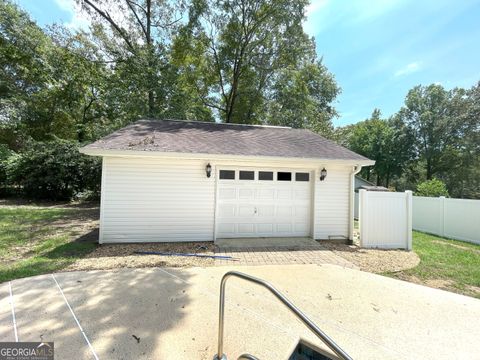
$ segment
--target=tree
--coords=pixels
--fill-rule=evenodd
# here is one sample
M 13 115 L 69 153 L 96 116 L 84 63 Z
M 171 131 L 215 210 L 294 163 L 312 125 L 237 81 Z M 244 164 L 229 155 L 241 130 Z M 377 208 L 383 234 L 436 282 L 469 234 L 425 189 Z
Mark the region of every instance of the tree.
M 272 96 L 269 102 L 268 115 L 268 123 L 276 125 L 290 126 L 296 128 L 308 128 L 313 131 L 327 135 L 332 136 L 333 130 L 331 119 L 337 115 L 336 110 L 331 104 L 334 100 L 340 91 L 335 81 L 333 76 L 319 60 L 318 62 L 304 64 L 299 70 L 291 67 L 280 71 L 278 78 L 272 88 Z
M 405 105 L 398 114 L 399 120 L 406 124 L 414 133 L 415 137 L 415 147 L 418 157 L 425 162 L 426 170 L 426 179 L 429 180 L 439 173 L 448 170 L 452 165 L 455 158 L 455 144 L 461 131 L 458 123 L 450 116 L 449 109 L 449 103 L 455 91 L 449 92 L 439 85 L 433 84 L 426 87 L 418 86 L 409 91 L 405 100 Z
M 418 86 L 409 91 L 405 101 L 405 105 L 396 116 L 398 121 L 408 127 L 415 137 L 414 147 L 416 156 L 416 170 L 424 168 L 424 172 L 417 172 L 416 180 L 423 178 L 427 180 L 438 178 L 445 182 L 451 195 L 457 197 L 476 197 L 480 192 L 480 183 L 478 176 L 480 169 L 480 120 L 479 113 L 480 105 L 479 84 L 468 90 L 457 88 L 448 91 L 439 85 L 431 85 L 426 87 Z
M 153 117 L 160 117 L 173 114 L 183 114 L 187 112 L 189 105 L 184 102 L 192 98 L 183 90 L 189 90 L 182 87 L 182 82 L 177 81 L 177 68 L 172 64 L 170 56 L 170 46 L 182 20 L 184 5 L 183 1 L 175 2 L 156 0 L 135 1 L 131 0 L 116 1 L 112 0 L 77 0 L 91 16 L 93 35 L 103 49 L 105 59 L 111 63 L 115 75 L 112 79 L 117 88 L 115 98 L 124 99 L 122 106 L 132 119 L 144 116 Z M 208 112 L 198 109 L 198 102 L 193 107 L 199 111 L 194 112 L 208 116 Z
M 228 123 L 280 123 L 297 127 L 308 125 L 312 128 L 330 128 L 331 124 L 323 125 L 326 118 L 329 122 L 336 113 L 330 103 L 339 92 L 333 77 L 316 58 L 314 41 L 303 32 L 302 23 L 307 1 L 292 2 L 284 0 L 269 2 L 258 0 L 221 1 L 213 0 L 196 0 L 191 3 L 188 23 L 181 30 L 175 41 L 179 63 L 191 75 L 198 93 L 203 95 L 202 99 L 205 105 L 215 110 L 219 119 Z M 277 116 L 280 110 L 285 110 L 287 119 Z M 293 94 L 295 99 L 286 99 Z
M 435 197 L 443 196 L 448 197 L 449 195 L 448 191 L 446 187 L 445 183 L 440 180 L 436 179 L 432 179 L 423 182 L 417 185 L 417 190 L 415 193 L 416 196 Z
M 364 173 L 369 181 L 372 174 L 376 176 L 376 184 L 389 187 L 392 177 L 400 175 L 402 171 L 411 158 L 411 136 L 401 124 L 395 119 L 385 120 L 381 119 L 381 110 L 375 109 L 370 118 L 353 126 L 349 140 L 349 148 L 375 161 L 373 171 L 366 169 Z
M 0 107 L 2 111 L 0 126 L 0 142 L 8 144 L 9 148 L 19 150 L 30 137 L 39 141 L 52 139 L 56 137 L 84 141 L 95 138 L 98 128 L 108 121 L 106 105 L 101 99 L 108 83 L 106 79 L 109 73 L 100 59 L 99 50 L 83 32 L 73 34 L 64 28 L 56 26 L 44 31 L 31 21 L 27 14 L 11 3 L 0 3 L 0 40 L 2 44 L 0 48 L 0 64 L 3 70 L 0 76 Z

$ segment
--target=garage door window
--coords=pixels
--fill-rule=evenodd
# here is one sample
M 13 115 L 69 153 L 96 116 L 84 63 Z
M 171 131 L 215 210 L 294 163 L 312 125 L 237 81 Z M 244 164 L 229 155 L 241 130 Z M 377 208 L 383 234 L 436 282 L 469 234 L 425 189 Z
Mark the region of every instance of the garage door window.
M 239 174 L 239 179 L 242 180 L 254 180 L 254 171 L 240 171 Z
M 233 170 L 220 170 L 219 178 L 223 180 L 234 180 L 235 178 L 235 171 Z
M 291 172 L 278 172 L 277 175 L 277 180 L 280 181 L 291 181 L 292 177 L 292 176 Z
M 259 171 L 259 180 L 268 181 L 273 181 L 273 172 L 267 171 Z
M 295 180 L 298 181 L 307 181 L 308 183 L 309 179 L 309 173 L 296 173 L 295 176 Z

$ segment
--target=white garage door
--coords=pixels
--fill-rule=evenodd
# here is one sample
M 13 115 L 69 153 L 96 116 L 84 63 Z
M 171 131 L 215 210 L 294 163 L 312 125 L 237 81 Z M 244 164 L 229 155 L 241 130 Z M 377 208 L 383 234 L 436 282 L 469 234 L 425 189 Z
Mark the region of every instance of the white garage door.
M 217 174 L 218 178 L 217 218 L 217 238 L 306 236 L 310 236 L 311 210 L 311 174 L 307 171 L 272 170 L 262 169 L 240 169 L 236 170 L 220 169 Z

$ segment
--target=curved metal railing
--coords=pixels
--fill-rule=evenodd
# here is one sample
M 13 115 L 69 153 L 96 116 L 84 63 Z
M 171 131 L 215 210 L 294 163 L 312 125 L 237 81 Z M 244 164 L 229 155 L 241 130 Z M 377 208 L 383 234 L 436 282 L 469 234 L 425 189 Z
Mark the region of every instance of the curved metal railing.
M 343 350 L 327 335 L 315 324 L 299 309 L 274 287 L 264 280 L 236 271 L 229 271 L 222 278 L 220 288 L 219 320 L 218 337 L 218 346 L 217 353 L 214 357 L 214 360 L 227 360 L 226 356 L 223 352 L 224 322 L 225 296 L 226 280 L 232 276 L 237 277 L 264 287 L 267 289 L 304 323 L 308 328 L 332 350 L 336 355 L 345 360 L 354 360 Z

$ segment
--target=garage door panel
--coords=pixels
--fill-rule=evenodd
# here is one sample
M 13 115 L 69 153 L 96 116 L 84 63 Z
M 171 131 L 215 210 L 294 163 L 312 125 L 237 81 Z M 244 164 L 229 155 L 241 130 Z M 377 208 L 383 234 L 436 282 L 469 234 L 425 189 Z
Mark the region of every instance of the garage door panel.
M 283 223 L 281 224 L 277 224 L 277 231 L 280 233 L 291 233 L 292 231 L 292 226 L 291 224 L 287 224 Z
M 275 190 L 273 189 L 259 189 L 257 192 L 257 198 L 261 200 L 274 200 L 275 198 Z
M 291 200 L 292 196 L 292 192 L 291 189 L 278 189 L 277 192 L 277 199 L 280 200 Z
M 308 216 L 309 212 L 309 208 L 305 206 L 306 207 L 295 207 L 295 217 L 298 218 L 298 217 L 302 218 L 306 218 Z
M 219 191 L 219 200 L 235 200 L 236 198 L 236 189 L 234 188 L 220 188 Z
M 220 233 L 231 234 L 235 234 L 235 224 L 231 223 L 220 223 L 219 226 L 218 230 Z
M 255 213 L 255 207 L 251 205 L 239 205 L 238 208 L 238 216 L 241 217 L 252 217 Z
M 257 208 L 259 217 L 273 217 L 275 214 L 275 206 L 271 205 L 259 205 Z
M 219 205 L 219 217 L 224 218 L 235 217 L 236 213 L 236 205 L 234 204 L 223 204 Z
M 277 209 L 277 217 L 287 217 L 292 216 L 292 207 L 290 206 L 278 206 Z
M 255 233 L 255 224 L 251 223 L 242 223 L 238 224 L 238 233 L 241 234 L 251 234 Z
M 244 200 L 253 200 L 255 196 L 255 190 L 253 189 L 240 189 L 239 192 L 239 199 Z
M 273 233 L 274 229 L 274 225 L 271 223 L 260 223 L 262 224 L 257 224 L 257 232 L 260 234 L 269 234 Z
M 303 233 L 307 232 L 309 228 L 308 224 L 304 223 L 296 223 L 294 229 L 295 232 L 298 233 Z
M 301 189 L 303 190 L 295 190 L 295 199 L 298 200 L 309 200 L 310 198 L 310 191 L 306 189 Z

